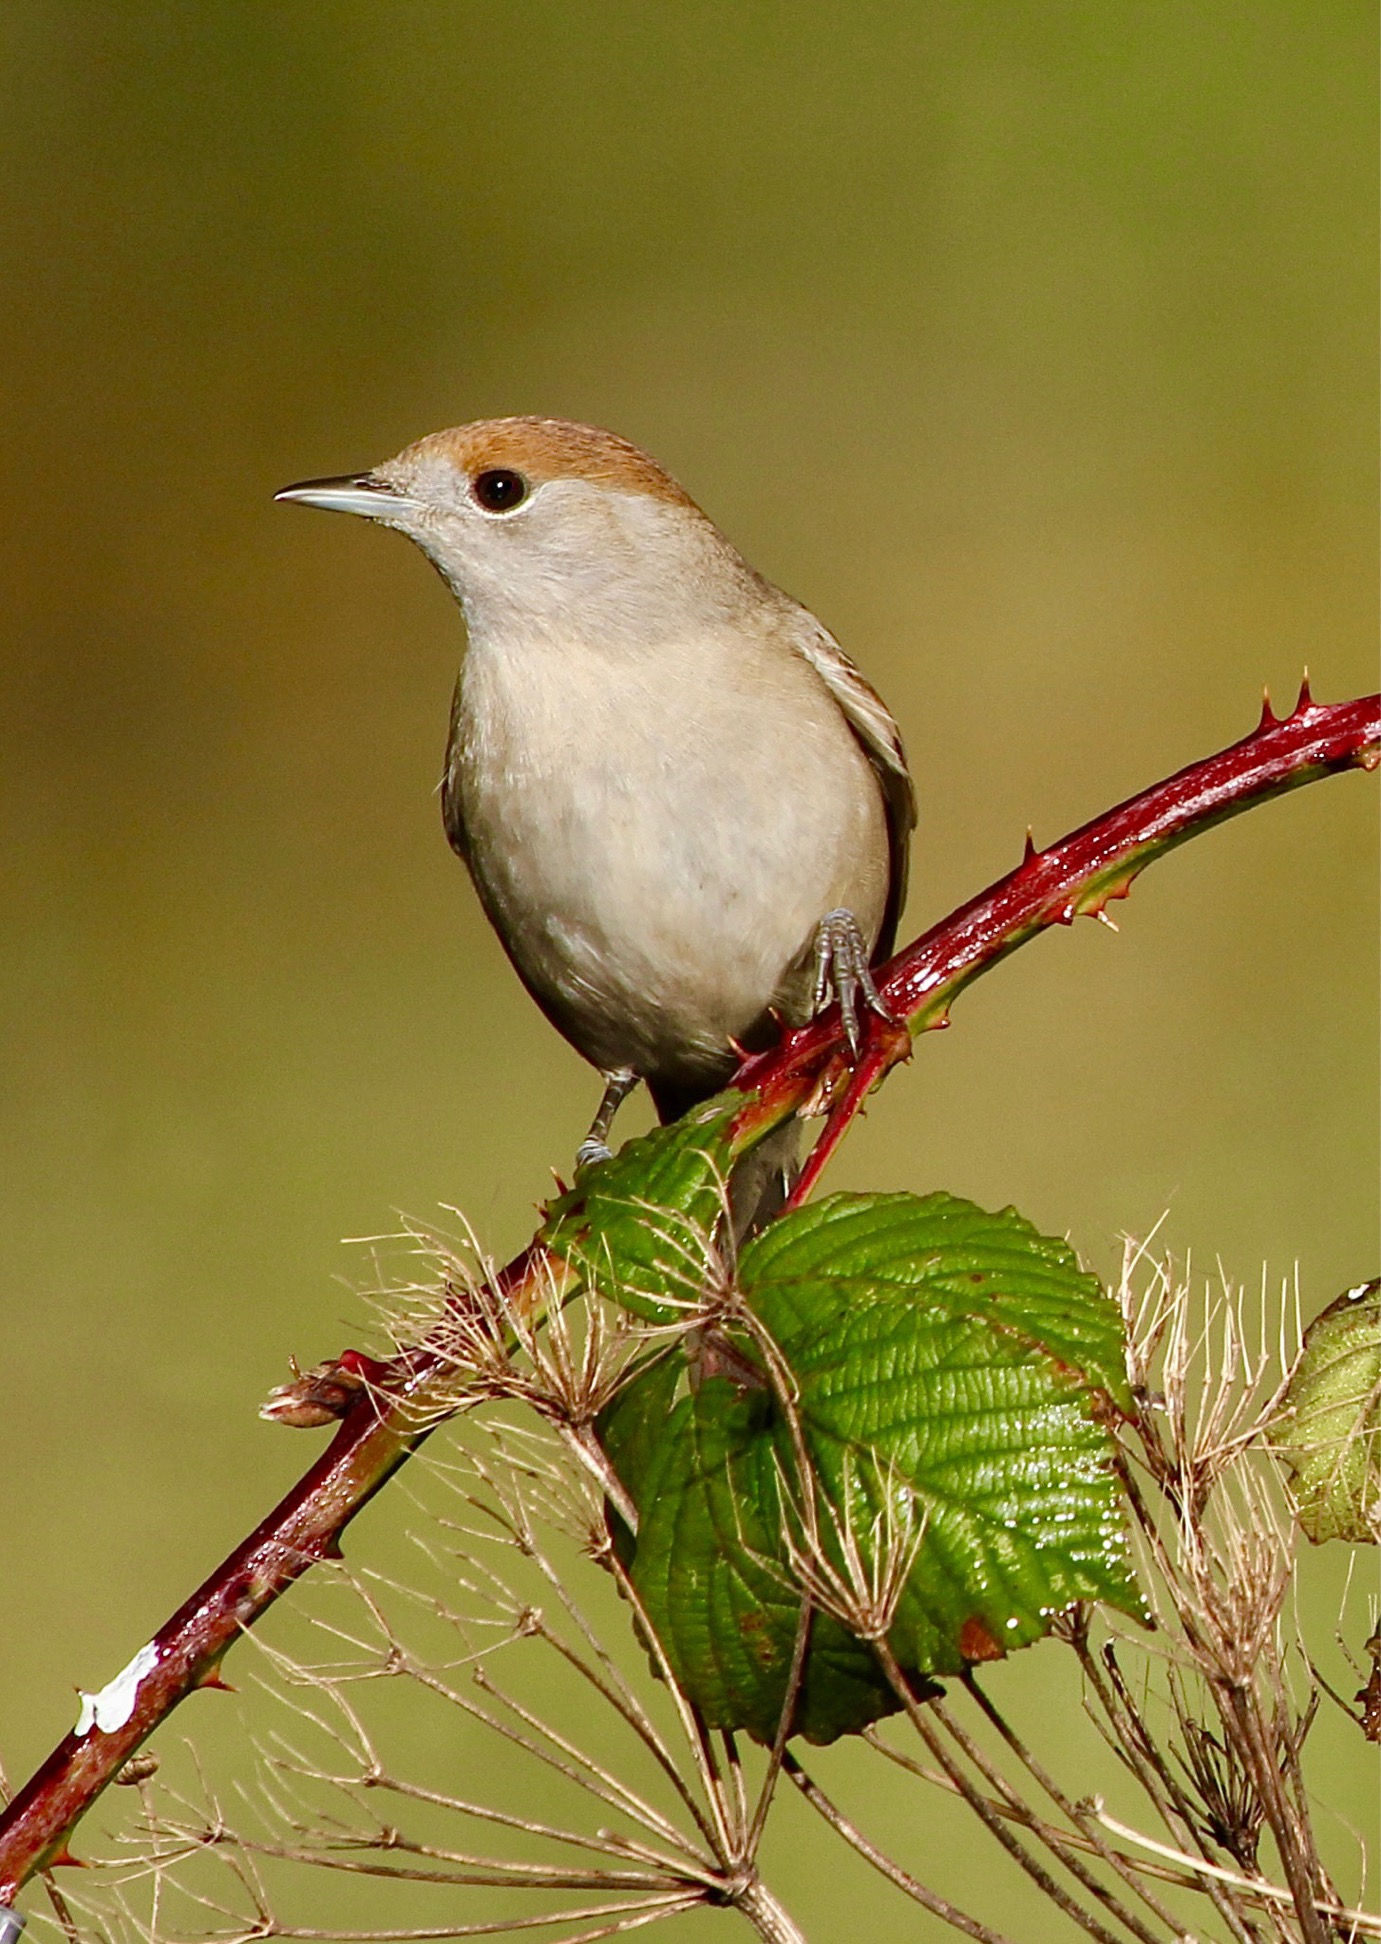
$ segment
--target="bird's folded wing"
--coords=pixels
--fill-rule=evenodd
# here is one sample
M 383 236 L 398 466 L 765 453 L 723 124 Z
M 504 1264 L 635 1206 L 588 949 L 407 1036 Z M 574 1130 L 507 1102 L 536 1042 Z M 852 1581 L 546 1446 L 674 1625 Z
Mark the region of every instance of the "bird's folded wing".
M 802 617 L 807 623 L 796 639 L 798 650 L 816 671 L 840 707 L 876 771 L 883 793 L 888 827 L 891 875 L 886 910 L 874 954 L 875 963 L 891 955 L 907 885 L 909 838 L 917 819 L 914 789 L 898 727 L 884 702 L 832 636 L 803 608 Z

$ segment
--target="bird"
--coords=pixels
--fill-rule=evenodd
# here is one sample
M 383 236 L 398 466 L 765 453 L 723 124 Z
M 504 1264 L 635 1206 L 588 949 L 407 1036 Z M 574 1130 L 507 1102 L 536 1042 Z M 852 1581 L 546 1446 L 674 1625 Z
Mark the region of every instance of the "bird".
M 665 1125 L 722 1088 L 746 1051 L 761 1050 L 837 997 L 856 1054 L 859 1004 L 885 1014 L 871 970 L 893 950 L 917 808 L 899 728 L 876 691 L 816 616 L 757 572 L 670 474 L 640 447 L 607 430 L 554 418 L 518 416 L 477 421 L 429 434 L 367 471 L 288 485 L 276 499 L 361 516 L 407 535 L 436 568 L 462 609 L 467 641 L 454 697 L 440 793 L 444 826 L 520 979 L 552 1024 L 605 1080 L 598 1111 L 576 1157 L 578 1171 L 604 1160 L 617 1107 L 641 1081 Z M 799 1133 L 789 1125 L 765 1142 L 750 1180 L 733 1191 L 735 1232 L 748 1234 L 780 1208 L 799 1164 Z

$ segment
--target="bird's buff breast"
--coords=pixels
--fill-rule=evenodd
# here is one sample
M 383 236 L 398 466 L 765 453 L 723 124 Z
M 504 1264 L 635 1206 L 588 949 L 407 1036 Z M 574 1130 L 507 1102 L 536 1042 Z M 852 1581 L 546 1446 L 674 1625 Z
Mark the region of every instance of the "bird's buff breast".
M 462 815 L 469 865 L 483 904 L 522 977 L 559 1029 L 593 1064 L 677 1080 L 712 1079 L 732 1064 L 728 1042 L 760 1028 L 769 1005 L 802 1016 L 815 928 L 824 912 L 842 904 L 854 911 L 870 944 L 880 924 L 887 886 L 887 843 L 879 788 L 838 708 L 794 656 L 777 666 L 766 699 L 737 680 L 732 645 L 680 648 L 631 663 L 562 646 L 558 665 L 537 671 L 471 645 L 448 767 L 448 791 Z

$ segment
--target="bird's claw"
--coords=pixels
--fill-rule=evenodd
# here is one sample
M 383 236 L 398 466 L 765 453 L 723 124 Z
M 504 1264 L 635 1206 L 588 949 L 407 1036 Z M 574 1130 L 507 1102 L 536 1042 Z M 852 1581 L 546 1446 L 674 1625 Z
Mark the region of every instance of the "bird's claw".
M 592 1136 L 582 1140 L 576 1151 L 575 1162 L 577 1172 L 611 1159 L 612 1150 L 604 1141 Z
M 878 991 L 872 975 L 867 948 L 856 918 L 847 908 L 839 908 L 825 914 L 817 927 L 815 952 L 816 972 L 812 1012 L 819 1013 L 830 1001 L 837 1000 L 852 1060 L 856 1063 L 863 1043 L 857 1007 L 860 994 L 867 1009 L 889 1024 L 897 1024 Z

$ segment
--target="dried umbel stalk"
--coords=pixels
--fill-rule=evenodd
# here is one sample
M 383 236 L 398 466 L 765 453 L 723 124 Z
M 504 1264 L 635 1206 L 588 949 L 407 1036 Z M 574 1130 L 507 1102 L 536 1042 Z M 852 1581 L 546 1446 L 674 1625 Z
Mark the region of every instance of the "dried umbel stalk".
M 1242 1292 L 1224 1287 L 1196 1302 L 1187 1277 L 1129 1247 L 1120 1290 L 1128 1324 L 1129 1368 L 1140 1406 L 1127 1434 L 1128 1485 L 1147 1559 L 1145 1579 L 1159 1626 L 1151 1651 L 1165 1662 L 1165 1694 L 1178 1730 L 1164 1748 L 1157 1745 L 1120 1664 L 1127 1650 L 1108 1644 L 1096 1673 L 1086 1640 L 1075 1637 L 1099 1701 L 1175 1842 L 1201 1856 L 1211 1894 L 1235 1935 L 1249 1934 L 1253 1903 L 1269 1903 L 1278 1933 L 1315 1943 L 1333 1935 L 1341 1901 L 1322 1864 L 1303 1775 L 1303 1751 L 1319 1698 L 1291 1603 L 1299 1539 L 1271 1443 L 1301 1345 L 1298 1298 L 1283 1291 L 1274 1342 L 1267 1335 L 1264 1287 L 1253 1331 Z M 1258 1861 L 1262 1828 L 1269 1828 L 1286 1882 L 1272 1885 Z M 1376 1921 L 1349 1912 L 1347 1934 L 1373 1934 Z M 1230 1885 L 1222 1858 L 1234 1863 L 1244 1882 Z
M 948 1899 L 872 1841 L 781 1734 L 765 1756 L 707 1731 L 683 1693 L 610 1535 L 619 1490 L 585 1448 L 593 1398 L 615 1393 L 628 1359 L 675 1352 L 694 1373 L 707 1344 L 746 1328 L 728 1264 L 705 1255 L 706 1294 L 667 1325 L 624 1325 L 615 1357 L 593 1296 L 560 1305 L 562 1343 L 537 1345 L 498 1309 L 464 1341 L 471 1369 L 487 1371 L 489 1409 L 471 1414 L 446 1457 L 431 1447 L 413 1572 L 351 1572 L 339 1563 L 297 1645 L 258 1641 L 265 1690 L 246 1703 L 257 1725 L 259 1777 L 228 1792 L 205 1778 L 140 1777 L 143 1822 L 101 1873 L 85 1872 L 62 1905 L 70 1938 L 125 1936 L 149 1944 L 201 1937 L 404 1940 L 523 1931 L 581 1940 L 610 1936 L 710 1905 L 732 1907 L 764 1938 L 800 1935 L 758 1874 L 760 1845 L 778 1774 L 891 1886 L 960 1933 L 993 1944 L 1021 1944 Z M 1200 1303 L 1169 1264 L 1130 1250 L 1121 1286 L 1138 1406 L 1123 1439 L 1157 1629 L 1113 1631 L 1089 1608 L 1072 1609 L 1055 1630 L 1082 1667 L 1089 1713 L 1146 1807 L 1143 1828 L 1055 1777 L 1036 1729 L 1019 1729 L 975 1670 L 948 1696 L 900 1670 L 887 1645 L 888 1624 L 924 1533 L 924 1516 L 900 1479 L 863 1462 L 837 1504 L 822 1491 L 798 1428 L 779 1476 L 785 1572 L 800 1595 L 803 1648 L 812 1612 L 828 1613 L 875 1649 L 904 1707 L 893 1728 L 868 1734 L 879 1762 L 962 1803 L 1026 1874 L 1033 1895 L 1101 1944 L 1165 1944 L 1191 1936 L 1247 1943 L 1381 1937 L 1381 1921 L 1347 1907 L 1319 1860 L 1302 1776 L 1315 1697 L 1291 1641 L 1292 1537 L 1267 1440 L 1292 1348 L 1250 1338 L 1239 1293 Z M 350 1885 L 351 1918 L 339 1931 L 293 1924 L 303 1872 Z M 789 1417 L 796 1387 L 760 1329 L 749 1341 L 759 1377 Z M 465 1748 L 465 1791 L 426 1751 Z M 403 1737 L 390 1722 L 400 1706 L 431 1728 Z M 452 1290 L 460 1270 L 448 1251 L 437 1272 Z
M 811 1478 L 814 1500 L 809 1506 L 798 1499 L 796 1482 L 782 1475 L 779 1486 L 782 1502 L 782 1546 L 791 1574 L 816 1609 L 832 1615 L 860 1641 L 884 1641 L 893 1624 L 899 1602 L 925 1536 L 925 1514 L 904 1479 L 872 1460 L 866 1462 L 867 1490 L 855 1478 L 856 1467 L 846 1464 L 839 1499 L 825 1497 Z
M 603 1498 L 554 1429 L 491 1421 L 472 1425 L 450 1460 L 425 1459 L 430 1518 L 420 1530 L 419 1571 L 406 1582 L 337 1565 L 329 1598 L 320 1596 L 303 1652 L 255 1641 L 280 1720 L 260 1736 L 258 1781 L 233 1804 L 203 1781 L 194 1793 L 145 1792 L 146 1818 L 93 1897 L 87 1878 L 74 1902 L 82 1935 L 117 1929 L 152 1944 L 211 1933 L 221 1940 L 326 1935 L 296 1927 L 278 1901 L 285 1872 L 323 1871 L 348 1878 L 378 1917 L 367 1936 L 403 1940 L 527 1931 L 585 1940 L 614 1935 L 699 1906 L 733 1907 L 763 1937 L 787 1944 L 800 1935 L 757 1872 L 764 1809 L 754 1799 L 732 1736 L 713 1742 L 678 1694 L 603 1532 Z M 501 1781 L 467 1795 L 419 1770 L 387 1728 L 386 1689 L 436 1717 L 428 1746 L 494 1744 L 479 1772 Z M 392 1926 L 389 1907 L 403 1885 L 430 1886 L 436 1920 Z M 661 1679 L 635 1679 L 625 1616 L 631 1602 Z M 618 1590 L 613 1607 L 596 1584 L 594 1606 L 572 1590 L 593 1551 Z M 536 1908 L 521 1916 L 483 1914 L 483 1893 L 528 1893 Z M 532 1797 L 565 1802 L 565 1815 L 532 1813 Z M 450 1829 L 489 1832 L 487 1845 L 446 1833 Z

